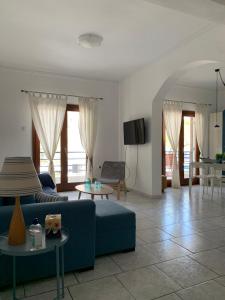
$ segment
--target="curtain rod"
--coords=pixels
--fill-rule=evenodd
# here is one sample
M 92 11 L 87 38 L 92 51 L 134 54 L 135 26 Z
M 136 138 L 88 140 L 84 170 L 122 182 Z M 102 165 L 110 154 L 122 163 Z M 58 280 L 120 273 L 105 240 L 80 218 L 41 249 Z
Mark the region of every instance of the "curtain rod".
M 49 95 L 56 95 L 60 96 L 73 97 L 79 98 L 80 97 L 89 98 L 87 97 L 77 95 L 73 95 L 65 94 L 54 93 L 39 91 L 31 91 L 22 89 L 21 92 L 24 93 L 37 93 Z M 105 98 L 99 97 L 89 97 L 97 100 L 102 100 Z
M 177 102 L 191 104 L 199 104 L 212 106 L 212 104 L 202 103 L 193 102 L 183 101 L 174 100 L 166 99 L 166 101 Z

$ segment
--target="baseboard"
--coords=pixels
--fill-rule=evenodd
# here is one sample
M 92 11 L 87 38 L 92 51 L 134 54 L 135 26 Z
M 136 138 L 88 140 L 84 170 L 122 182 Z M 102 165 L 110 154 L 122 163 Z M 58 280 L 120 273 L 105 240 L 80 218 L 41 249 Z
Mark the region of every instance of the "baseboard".
M 127 190 L 130 191 L 134 192 L 142 196 L 147 197 L 153 199 L 153 198 L 156 199 L 160 199 L 162 198 L 162 194 L 160 195 L 156 195 L 145 193 L 141 191 L 131 188 L 127 187 Z

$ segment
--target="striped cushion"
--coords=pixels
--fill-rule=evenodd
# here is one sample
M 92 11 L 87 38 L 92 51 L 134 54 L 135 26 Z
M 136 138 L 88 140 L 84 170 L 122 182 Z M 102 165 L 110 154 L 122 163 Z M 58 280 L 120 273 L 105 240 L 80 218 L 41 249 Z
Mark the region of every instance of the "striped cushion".
M 35 195 L 36 202 L 40 203 L 47 202 L 52 202 L 63 201 L 67 201 L 68 199 L 69 198 L 65 196 L 63 197 L 50 195 L 42 192 L 40 192 Z

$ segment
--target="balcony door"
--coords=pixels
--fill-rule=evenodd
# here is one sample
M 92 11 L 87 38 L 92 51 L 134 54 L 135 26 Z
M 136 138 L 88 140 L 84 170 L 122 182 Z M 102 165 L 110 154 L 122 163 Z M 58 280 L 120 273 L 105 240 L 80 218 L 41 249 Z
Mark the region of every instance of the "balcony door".
M 54 163 L 56 182 L 58 191 L 67 191 L 74 190 L 74 186 L 79 183 L 84 181 L 86 168 L 86 154 L 82 146 L 80 138 L 78 125 L 79 111 L 79 107 L 76 105 L 67 105 L 67 107 L 63 126 L 61 134 L 56 153 L 54 159 Z M 41 146 L 37 134 L 33 125 L 33 156 L 34 162 L 37 172 L 48 172 L 48 160 Z
M 180 181 L 181 185 L 188 185 L 189 179 L 189 166 L 190 162 L 195 161 L 199 161 L 199 148 L 198 148 L 194 125 L 195 112 L 191 111 L 182 111 L 182 119 L 180 135 L 179 144 L 178 159 L 179 163 Z M 169 141 L 165 128 L 164 123 L 163 124 L 163 132 L 162 155 L 162 174 L 167 176 L 167 185 L 171 187 L 172 171 L 172 163 L 173 159 L 172 148 Z M 195 178 L 193 182 L 194 184 L 198 184 L 198 180 Z

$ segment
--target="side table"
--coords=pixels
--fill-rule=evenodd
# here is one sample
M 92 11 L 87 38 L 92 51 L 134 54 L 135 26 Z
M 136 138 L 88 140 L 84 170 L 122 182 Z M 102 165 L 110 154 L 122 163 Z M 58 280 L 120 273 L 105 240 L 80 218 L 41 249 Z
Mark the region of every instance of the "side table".
M 28 229 L 26 235 L 26 243 L 22 245 L 16 246 L 12 246 L 8 245 L 8 235 L 0 235 L 0 253 L 5 255 L 12 256 L 13 262 L 13 300 L 18 300 L 16 297 L 16 257 L 37 255 L 49 252 L 54 251 L 56 256 L 56 266 L 57 296 L 57 300 L 64 298 L 64 244 L 68 241 L 69 237 L 68 233 L 64 230 L 62 230 L 62 234 L 61 238 L 50 239 L 46 239 L 44 229 L 42 235 L 42 247 L 37 249 L 33 249 L 31 239 Z M 60 289 L 62 289 L 62 293 L 60 295 Z M 61 280 L 61 288 L 60 285 L 60 278 Z

